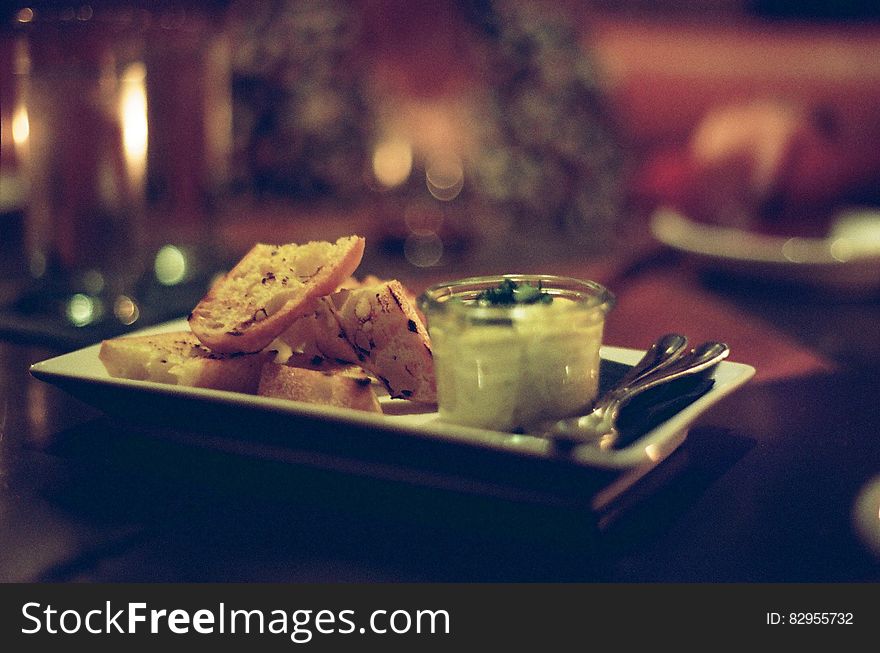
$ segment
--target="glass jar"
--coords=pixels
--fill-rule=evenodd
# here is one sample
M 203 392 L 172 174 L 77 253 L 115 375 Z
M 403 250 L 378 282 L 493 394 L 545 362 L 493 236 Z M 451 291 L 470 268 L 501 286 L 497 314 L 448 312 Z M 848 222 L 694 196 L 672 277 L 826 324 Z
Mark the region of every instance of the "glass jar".
M 524 432 L 544 421 L 575 415 L 585 411 L 595 399 L 599 382 L 599 350 L 602 343 L 605 319 L 615 302 L 613 294 L 599 283 L 560 276 L 510 274 L 463 279 L 434 285 L 420 295 L 419 304 L 426 318 L 433 347 L 440 419 L 454 423 L 502 431 Z M 493 305 L 481 298 L 487 290 L 498 288 L 502 282 L 539 290 L 547 301 Z

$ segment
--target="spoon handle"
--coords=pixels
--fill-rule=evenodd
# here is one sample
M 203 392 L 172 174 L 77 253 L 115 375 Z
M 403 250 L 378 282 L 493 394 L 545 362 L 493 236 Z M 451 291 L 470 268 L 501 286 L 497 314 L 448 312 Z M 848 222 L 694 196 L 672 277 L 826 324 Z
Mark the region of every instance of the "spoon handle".
M 649 369 L 627 384 L 620 384 L 598 401 L 594 409 L 605 410 L 608 419 L 615 420 L 622 406 L 638 395 L 650 389 L 683 377 L 700 373 L 716 365 L 728 356 L 730 351 L 727 344 L 719 342 L 706 342 L 687 353 L 680 353 L 671 360 L 660 366 Z
M 623 378 L 614 388 L 599 399 L 588 414 L 578 417 L 565 418 L 555 422 L 543 431 L 543 435 L 559 443 L 575 444 L 589 442 L 597 442 L 601 448 L 612 448 L 619 436 L 616 426 L 621 408 L 638 395 L 650 389 L 686 376 L 695 375 L 709 370 L 729 355 L 729 346 L 719 342 L 706 342 L 685 353 L 686 338 L 682 344 L 682 337 L 674 338 L 669 335 L 657 340 L 656 351 L 649 351 L 630 373 Z
M 656 340 L 637 363 L 618 381 L 615 388 L 621 388 L 630 385 L 645 375 L 667 366 L 672 363 L 684 353 L 688 344 L 688 337 L 675 333 L 670 333 L 662 336 Z

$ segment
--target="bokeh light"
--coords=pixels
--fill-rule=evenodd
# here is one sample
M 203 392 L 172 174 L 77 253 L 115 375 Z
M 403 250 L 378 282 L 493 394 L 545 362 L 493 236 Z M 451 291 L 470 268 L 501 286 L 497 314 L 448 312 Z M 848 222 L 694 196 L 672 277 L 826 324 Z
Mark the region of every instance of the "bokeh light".
M 435 234 L 426 235 L 425 236 L 412 234 L 406 238 L 404 245 L 404 253 L 406 258 L 409 262 L 417 267 L 430 267 L 438 264 L 442 258 L 444 250 L 442 240 Z
M 161 247 L 156 254 L 154 262 L 154 271 L 156 279 L 162 284 L 168 286 L 179 284 L 187 277 L 188 265 L 186 254 L 181 249 L 174 245 L 168 244 Z
M 461 160 L 456 154 L 444 154 L 431 157 L 426 166 L 426 181 L 428 189 L 432 196 L 441 201 L 451 201 L 459 195 L 463 187 L 464 179 L 464 168 Z
M 372 160 L 373 174 L 377 181 L 386 188 L 392 188 L 403 184 L 411 174 L 413 162 L 413 153 L 411 145 L 406 141 L 399 139 L 389 139 L 379 144 L 375 149 Z
M 82 284 L 87 293 L 91 295 L 98 295 L 104 290 L 105 284 L 105 280 L 103 274 L 97 270 L 87 270 L 82 277 Z
M 70 297 L 66 306 L 66 316 L 69 322 L 75 326 L 80 327 L 86 326 L 100 319 L 103 313 L 103 304 L 99 299 L 83 293 L 77 293 Z
M 114 304 L 114 314 L 119 322 L 127 326 L 132 324 L 137 321 L 140 315 L 137 303 L 131 298 L 125 295 L 119 295 Z
M 427 199 L 423 201 L 414 201 L 408 204 L 404 210 L 404 221 L 409 232 L 418 235 L 429 235 L 439 232 L 444 220 L 443 212 L 436 202 Z

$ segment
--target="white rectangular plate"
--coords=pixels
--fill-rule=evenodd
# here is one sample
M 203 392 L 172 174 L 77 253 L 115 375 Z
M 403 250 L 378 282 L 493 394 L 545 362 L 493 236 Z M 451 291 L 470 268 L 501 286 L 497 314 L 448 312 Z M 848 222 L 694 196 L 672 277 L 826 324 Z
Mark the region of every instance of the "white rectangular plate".
M 384 415 L 230 392 L 109 377 L 98 357 L 98 344 L 34 364 L 29 370 L 36 378 L 53 384 L 108 413 L 140 423 L 169 427 L 174 431 L 199 432 L 197 443 L 231 452 L 346 471 L 442 485 L 453 475 L 470 490 L 481 491 L 475 471 L 490 471 L 488 485 L 497 486 L 506 463 L 513 462 L 515 473 L 529 475 L 528 464 L 543 466 L 541 474 L 558 467 L 619 472 L 640 476 L 675 450 L 682 442 L 693 419 L 754 376 L 754 367 L 724 360 L 716 369 L 712 389 L 631 444 L 608 452 L 587 443 L 562 454 L 543 438 L 459 426 L 441 421 L 432 407 L 423 407 L 404 400 L 381 399 Z M 606 346 L 601 349 L 602 359 L 631 366 L 640 359 L 644 351 Z M 138 332 L 143 333 L 188 328 L 182 319 Z

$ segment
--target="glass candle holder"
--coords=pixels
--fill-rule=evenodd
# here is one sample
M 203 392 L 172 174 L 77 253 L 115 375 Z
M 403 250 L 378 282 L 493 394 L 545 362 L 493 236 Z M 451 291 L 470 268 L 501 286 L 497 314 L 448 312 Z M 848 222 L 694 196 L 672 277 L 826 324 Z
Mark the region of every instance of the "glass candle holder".
M 597 282 L 549 275 L 508 274 L 464 279 L 433 285 L 419 297 L 419 304 L 426 317 L 434 355 L 440 419 L 448 422 L 500 431 L 525 432 L 545 421 L 575 415 L 585 411 L 595 399 L 599 384 L 600 349 L 606 316 L 615 304 L 614 294 Z M 500 288 L 516 288 L 530 300 L 495 305 L 486 295 Z
M 86 279 L 85 286 L 118 286 L 121 291 L 142 269 L 142 209 L 146 140 L 146 105 L 140 33 L 128 23 L 119 23 L 85 5 L 80 10 L 34 11 L 19 17 L 18 28 L 27 44 L 28 64 L 26 74 L 20 75 L 29 129 L 24 147 L 29 186 L 26 226 L 29 265 L 33 276 L 68 280 L 74 290 L 80 278 Z

